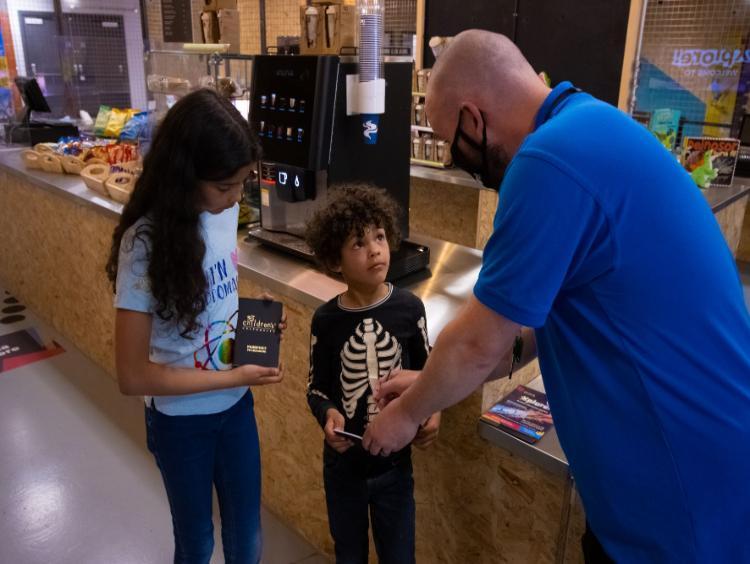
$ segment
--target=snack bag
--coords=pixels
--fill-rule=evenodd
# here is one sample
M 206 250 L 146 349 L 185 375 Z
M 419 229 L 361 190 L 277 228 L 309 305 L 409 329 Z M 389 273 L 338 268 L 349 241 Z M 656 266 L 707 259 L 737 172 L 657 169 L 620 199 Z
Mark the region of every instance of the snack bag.
M 105 130 L 109 122 L 110 116 L 112 110 L 109 106 L 101 105 L 95 121 L 94 133 L 98 136 L 102 136 L 105 134 Z
M 120 135 L 120 140 L 133 142 L 137 141 L 148 124 L 148 112 L 139 112 L 132 117 L 125 125 Z
M 103 134 L 106 137 L 118 137 L 129 117 L 129 110 L 113 108 Z

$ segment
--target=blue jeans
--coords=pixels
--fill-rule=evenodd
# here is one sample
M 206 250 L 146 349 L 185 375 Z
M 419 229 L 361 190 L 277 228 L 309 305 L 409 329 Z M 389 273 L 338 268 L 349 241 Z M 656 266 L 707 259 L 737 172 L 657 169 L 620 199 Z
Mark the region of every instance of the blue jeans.
M 411 457 L 409 453 L 394 460 L 390 467 L 383 469 L 382 465 L 375 471 L 358 445 L 341 455 L 326 447 L 324 454 L 324 481 L 330 529 L 334 541 L 336 564 L 367 564 L 369 544 L 368 537 L 369 517 L 372 521 L 373 537 L 379 562 L 383 564 L 413 564 L 415 560 L 415 507 Z
M 208 564 L 214 548 L 212 516 L 212 486 L 216 487 L 221 515 L 223 548 L 226 564 L 257 564 L 260 560 L 261 548 L 260 501 L 260 458 L 257 428 L 254 414 L 252 393 L 248 391 L 235 405 L 223 412 L 207 415 L 171 416 L 160 413 L 153 407 L 147 407 L 145 412 L 148 448 L 154 456 L 163 478 L 171 510 L 175 543 L 174 563 L 183 564 Z

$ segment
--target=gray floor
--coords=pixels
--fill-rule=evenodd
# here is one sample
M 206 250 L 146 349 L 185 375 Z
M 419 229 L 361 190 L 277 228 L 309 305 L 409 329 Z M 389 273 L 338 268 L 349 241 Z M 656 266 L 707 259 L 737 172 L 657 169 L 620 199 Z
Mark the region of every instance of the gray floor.
M 143 445 L 142 400 L 121 396 L 112 380 L 64 339 L 42 323 L 28 309 L 19 313 L 26 318 L 9 324 L 0 323 L 0 335 L 31 327 L 36 328 L 45 338 L 54 339 L 67 350 L 61 355 L 0 374 L 0 562 L 18 564 L 111 564 L 166 563 L 172 560 L 171 520 L 159 473 Z M 319 563 L 328 562 L 315 549 L 268 511 L 263 510 L 264 564 Z M 224 563 L 216 522 L 217 543 L 213 563 Z M 9 296 L 0 287 L 0 321 L 8 315 L 1 313 Z

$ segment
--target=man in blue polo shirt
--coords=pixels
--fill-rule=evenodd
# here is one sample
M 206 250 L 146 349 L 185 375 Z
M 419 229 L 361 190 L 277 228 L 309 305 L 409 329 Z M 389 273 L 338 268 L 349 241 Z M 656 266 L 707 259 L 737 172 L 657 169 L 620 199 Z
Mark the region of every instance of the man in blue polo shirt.
M 564 82 L 550 91 L 507 37 L 473 30 L 458 35 L 433 68 L 427 98 L 427 113 L 437 135 L 452 140 L 455 163 L 480 176 L 484 184 L 500 190 L 493 235 L 487 244 L 474 294 L 460 315 L 443 330 L 419 379 L 407 374 L 383 393 L 411 386 L 370 424 L 363 443 L 372 453 L 395 451 L 412 439 L 421 420 L 467 396 L 496 369 L 509 370 L 508 353 L 520 333 L 527 361 L 537 351 L 557 431 L 585 506 L 588 522 L 608 557 L 621 562 L 750 562 L 750 489 L 750 320 L 734 261 L 707 202 L 682 168 L 648 131 L 621 112 Z

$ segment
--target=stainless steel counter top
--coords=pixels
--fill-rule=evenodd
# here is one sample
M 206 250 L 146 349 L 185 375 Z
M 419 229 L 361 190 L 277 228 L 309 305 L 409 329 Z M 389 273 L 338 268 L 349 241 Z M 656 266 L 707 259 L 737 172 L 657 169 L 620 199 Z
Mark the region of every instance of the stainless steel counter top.
M 555 426 L 551 427 L 537 443 L 530 444 L 490 424 L 480 420 L 478 424 L 478 432 L 482 437 L 495 446 L 503 448 L 529 461 L 555 475 L 565 477 L 568 473 L 568 464 L 567 459 L 560 445 Z M 526 385 L 527 387 L 544 392 L 543 377 L 539 376 Z

